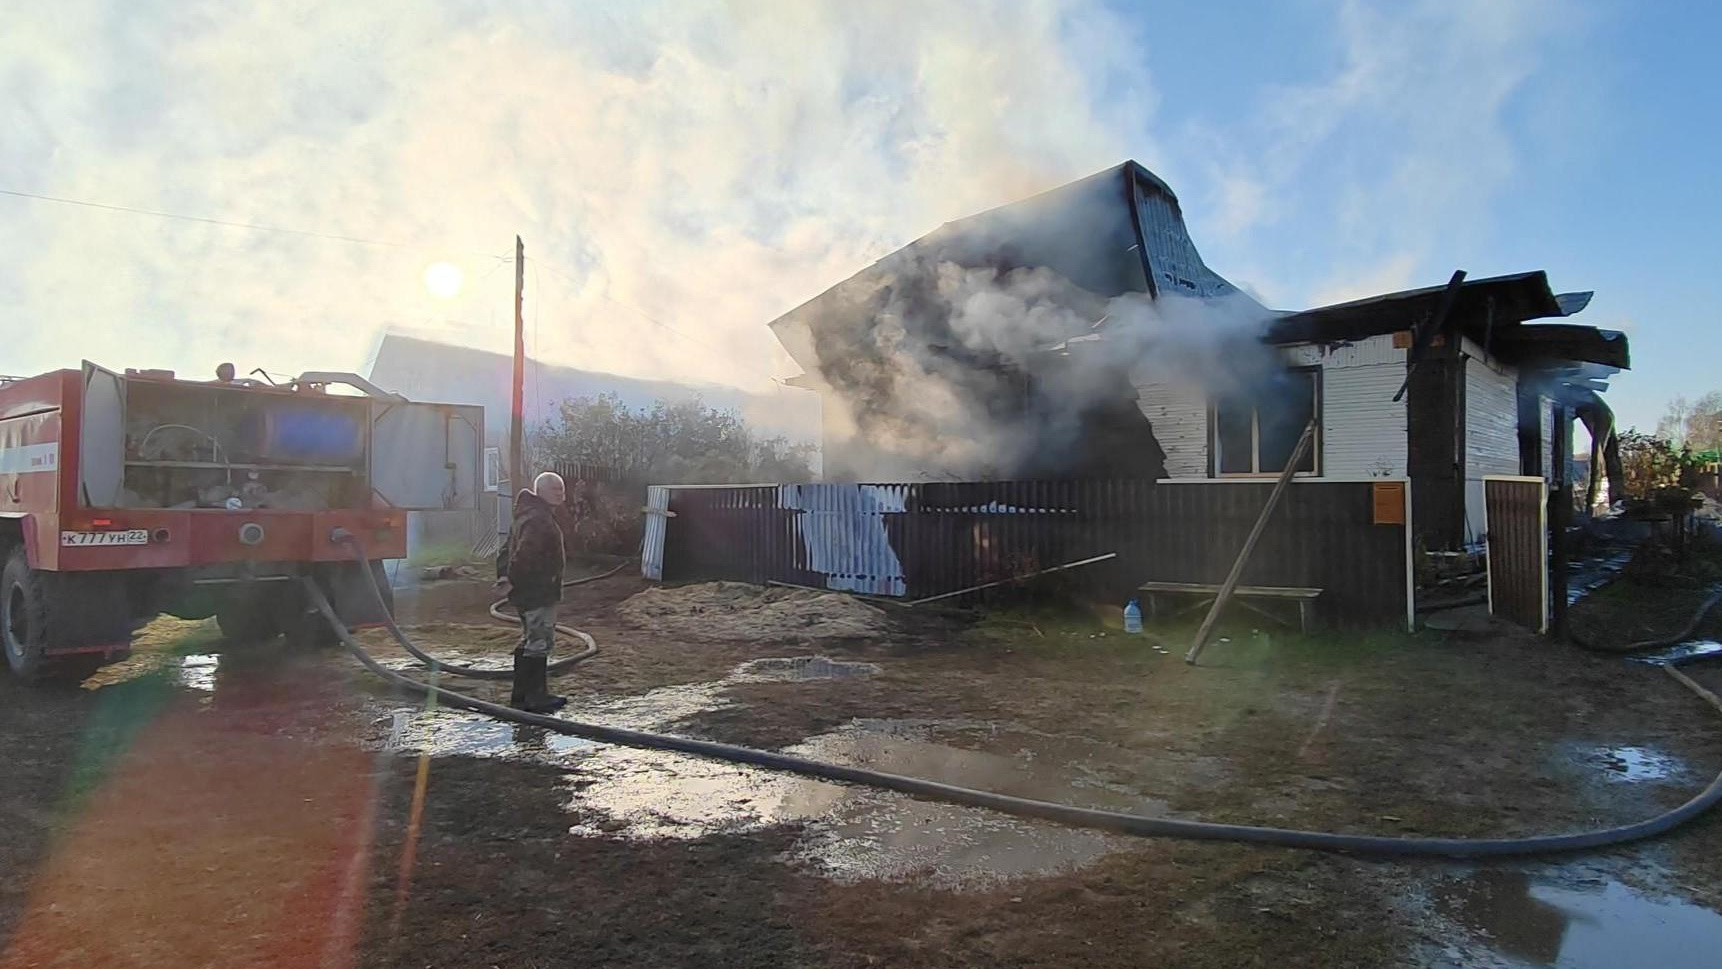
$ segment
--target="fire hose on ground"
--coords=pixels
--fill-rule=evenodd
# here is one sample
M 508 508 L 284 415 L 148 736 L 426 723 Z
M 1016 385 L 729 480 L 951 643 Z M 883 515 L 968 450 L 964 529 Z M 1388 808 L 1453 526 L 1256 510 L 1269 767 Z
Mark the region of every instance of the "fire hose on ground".
M 876 787 L 916 797 L 1030 818 L 1136 836 L 1247 843 L 1361 855 L 1471 859 L 1573 852 L 1647 839 L 1669 831 L 1702 815 L 1722 800 L 1722 772 L 1692 798 L 1673 809 L 1635 823 L 1568 834 L 1494 839 L 1406 837 L 1350 834 L 1144 816 L 1007 795 L 924 779 L 723 743 L 610 726 L 526 712 L 420 681 L 378 663 L 352 635 L 315 582 L 306 578 L 303 584 L 312 604 L 331 625 L 354 658 L 370 672 L 406 690 L 434 696 L 439 703 L 515 723 L 608 744 L 683 753 L 841 783 Z M 391 618 L 388 623 L 392 635 L 412 656 L 436 670 L 488 679 L 501 678 L 507 673 L 449 666 L 415 648 Z M 1722 699 L 1675 668 L 1677 659 L 1660 667 L 1672 677 L 1722 714 Z M 566 631 L 587 642 L 587 650 L 556 665 L 561 669 L 597 653 L 591 637 L 570 628 Z M 1722 594 L 1706 600 L 1688 628 L 1694 628 L 1722 598 Z M 355 538 L 345 539 L 361 564 L 365 554 Z
M 385 627 L 399 646 L 422 664 L 454 675 L 483 680 L 509 680 L 513 675 L 512 670 L 490 669 L 448 663 L 424 652 L 408 638 L 390 616 Z M 547 675 L 560 675 L 598 652 L 597 643 L 588 633 L 559 623 L 555 628 L 557 632 L 569 638 L 581 641 L 585 645 L 581 651 L 547 666 Z M 631 563 L 624 562 L 607 571 L 564 581 L 561 585 L 569 587 L 597 581 L 615 575 Z M 490 603 L 488 613 L 498 621 L 519 625 L 519 617 L 501 611 L 507 602 L 506 598 Z M 378 602 L 382 600 L 375 576 L 368 567 L 362 569 Z M 353 546 L 359 559 L 363 557 L 363 551 Z M 338 539 L 352 546 L 351 540 Z M 389 616 L 386 608 L 382 614 Z

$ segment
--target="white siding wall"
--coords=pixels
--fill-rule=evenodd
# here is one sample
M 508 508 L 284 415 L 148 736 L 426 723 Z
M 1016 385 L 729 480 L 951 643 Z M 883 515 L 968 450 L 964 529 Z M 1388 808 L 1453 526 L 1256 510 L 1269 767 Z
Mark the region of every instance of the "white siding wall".
M 1464 347 L 1468 355 L 1464 362 L 1465 388 L 1465 502 L 1467 541 L 1477 541 L 1482 538 L 1484 526 L 1483 486 L 1482 479 L 1485 475 L 1516 475 L 1520 469 L 1517 432 L 1517 369 L 1483 358 L 1481 349 L 1467 342 Z
M 1391 401 L 1404 379 L 1406 350 L 1394 348 L 1391 334 L 1335 346 L 1304 344 L 1280 348 L 1287 366 L 1322 366 L 1322 475 L 1331 477 L 1404 476 L 1407 470 L 1406 402 Z M 1160 383 L 1139 384 L 1139 403 L 1167 455 L 1167 474 L 1173 477 L 1202 477 L 1207 475 L 1208 421 L 1206 394 L 1199 388 Z
M 1201 477 L 1207 474 L 1207 408 L 1205 396 L 1201 388 L 1164 383 L 1150 383 L 1138 386 L 1139 407 L 1150 422 L 1154 433 L 1166 454 L 1166 473 L 1172 477 Z
M 1323 435 L 1322 474 L 1331 477 L 1370 477 L 1403 476 L 1407 473 L 1407 402 L 1391 400 L 1404 381 L 1406 350 L 1394 348 L 1392 335 L 1382 335 L 1335 347 L 1322 355 Z M 1313 346 L 1302 351 L 1325 349 Z

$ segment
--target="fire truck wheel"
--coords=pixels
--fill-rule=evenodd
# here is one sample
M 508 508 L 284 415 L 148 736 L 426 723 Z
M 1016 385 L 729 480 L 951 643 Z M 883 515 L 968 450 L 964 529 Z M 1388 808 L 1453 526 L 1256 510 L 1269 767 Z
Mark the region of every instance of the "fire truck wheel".
M 290 595 L 283 597 L 280 603 L 280 618 L 283 633 L 290 648 L 297 649 L 333 647 L 339 643 L 339 634 L 332 629 L 320 613 L 314 609 L 302 589 L 295 587 Z
M 100 666 L 128 655 L 131 631 L 130 610 L 122 579 L 107 573 L 56 573 L 30 569 L 23 548 L 13 548 L 0 572 L 0 641 L 9 669 L 25 680 L 82 680 Z M 79 653 L 57 656 L 46 653 L 52 647 L 102 646 L 100 654 Z
M 6 661 L 13 674 L 23 679 L 36 679 L 43 675 L 47 667 L 44 651 L 48 641 L 49 608 L 45 577 L 29 567 L 23 548 L 12 549 L 0 574 L 0 639 L 3 643 Z
M 278 616 L 279 610 L 272 605 L 271 597 L 260 595 L 256 589 L 234 590 L 217 601 L 216 609 L 217 623 L 225 639 L 234 644 L 260 643 L 271 639 L 283 630 Z

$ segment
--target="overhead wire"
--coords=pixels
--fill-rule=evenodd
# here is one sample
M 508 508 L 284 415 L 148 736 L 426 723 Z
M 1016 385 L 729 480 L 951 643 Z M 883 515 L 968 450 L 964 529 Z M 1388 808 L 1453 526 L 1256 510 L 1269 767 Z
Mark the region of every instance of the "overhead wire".
M 45 202 L 244 230 L 304 237 L 368 246 L 438 252 L 458 252 L 464 255 L 503 260 L 511 257 L 472 250 L 454 250 L 441 246 L 376 239 L 337 233 L 177 213 L 160 210 L 0 188 L 0 195 Z

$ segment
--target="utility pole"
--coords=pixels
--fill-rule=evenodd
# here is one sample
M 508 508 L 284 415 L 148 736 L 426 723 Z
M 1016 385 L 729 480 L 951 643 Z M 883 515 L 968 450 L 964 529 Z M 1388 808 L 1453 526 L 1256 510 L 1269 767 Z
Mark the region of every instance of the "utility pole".
M 522 239 L 517 234 L 515 256 L 514 324 L 514 341 L 512 387 L 511 460 L 510 469 L 511 491 L 516 492 L 528 486 L 524 442 L 523 412 L 525 407 L 523 390 L 525 357 L 523 319 L 524 248 Z

